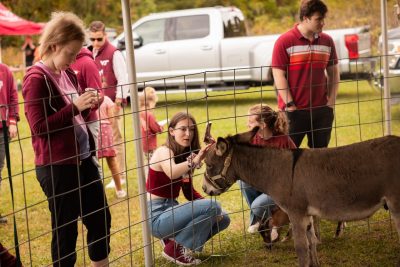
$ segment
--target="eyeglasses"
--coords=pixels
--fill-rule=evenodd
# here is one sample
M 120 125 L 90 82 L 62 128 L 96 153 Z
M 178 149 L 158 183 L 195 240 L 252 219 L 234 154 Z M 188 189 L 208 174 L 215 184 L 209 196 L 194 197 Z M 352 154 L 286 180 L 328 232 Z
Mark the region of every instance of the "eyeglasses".
M 98 42 L 102 42 L 103 41 L 103 37 L 99 38 L 89 38 L 91 42 L 98 41 Z
M 183 132 L 189 131 L 189 132 L 193 133 L 195 131 L 195 127 L 188 127 L 184 126 L 182 127 L 173 129 L 175 130 L 179 130 Z

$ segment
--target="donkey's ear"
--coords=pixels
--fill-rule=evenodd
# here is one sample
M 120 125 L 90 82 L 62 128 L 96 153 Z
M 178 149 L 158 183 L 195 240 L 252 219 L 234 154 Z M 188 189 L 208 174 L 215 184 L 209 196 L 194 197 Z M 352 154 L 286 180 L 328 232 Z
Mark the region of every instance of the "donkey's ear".
M 219 137 L 217 141 L 216 148 L 216 154 L 217 156 L 221 156 L 225 154 L 224 153 L 228 150 L 228 143 L 224 138 L 220 137 Z
M 250 131 L 244 133 L 238 134 L 235 137 L 235 141 L 238 143 L 250 143 L 253 138 L 257 133 L 259 130 L 259 126 L 256 126 Z

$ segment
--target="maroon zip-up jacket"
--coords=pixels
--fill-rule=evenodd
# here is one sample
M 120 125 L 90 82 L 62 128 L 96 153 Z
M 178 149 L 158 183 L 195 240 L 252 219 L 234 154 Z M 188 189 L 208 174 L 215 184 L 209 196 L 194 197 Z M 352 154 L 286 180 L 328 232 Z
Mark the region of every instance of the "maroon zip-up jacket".
M 76 60 L 71 66 L 77 76 L 78 80 L 81 90 L 85 90 L 87 88 L 92 88 L 97 90 L 99 95 L 99 103 L 96 108 L 92 109 L 89 115 L 85 120 L 88 122 L 96 121 L 99 119 L 98 112 L 98 106 L 100 106 L 104 99 L 102 91 L 101 79 L 99 73 L 97 66 L 93 58 L 92 52 L 86 48 L 82 48 L 76 58 Z
M 71 103 L 66 103 L 49 76 L 48 78 L 39 66 L 32 66 L 27 72 L 24 78 L 22 91 L 24 100 L 25 114 L 31 130 L 32 136 L 32 143 L 35 155 L 35 164 L 38 166 L 53 164 L 58 165 L 63 164 L 79 164 L 79 145 L 74 132 L 73 116 L 79 113 L 78 109 Z M 67 68 L 66 73 L 77 90 L 80 95 L 82 93 L 79 88 L 77 78 L 73 70 Z M 90 150 L 94 156 L 95 154 L 94 138 L 88 129 Z M 84 118 L 88 116 L 90 108 L 81 113 Z

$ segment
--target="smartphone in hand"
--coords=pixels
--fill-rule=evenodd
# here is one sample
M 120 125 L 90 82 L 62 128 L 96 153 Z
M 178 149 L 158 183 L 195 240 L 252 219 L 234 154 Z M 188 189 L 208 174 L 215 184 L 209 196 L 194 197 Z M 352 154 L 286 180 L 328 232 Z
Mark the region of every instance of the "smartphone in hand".
M 210 120 L 207 124 L 204 138 L 204 143 L 208 144 L 214 142 L 213 138 L 211 136 L 211 132 L 210 134 L 211 130 L 212 123 Z

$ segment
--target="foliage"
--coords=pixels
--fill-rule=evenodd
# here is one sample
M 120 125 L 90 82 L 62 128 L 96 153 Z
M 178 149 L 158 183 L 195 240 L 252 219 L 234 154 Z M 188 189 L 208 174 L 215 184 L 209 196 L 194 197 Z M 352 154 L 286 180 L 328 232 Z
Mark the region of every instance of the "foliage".
M 196 0 L 192 1 L 182 0 L 131 0 L 130 3 L 132 20 L 134 21 L 150 13 L 163 11 L 183 9 L 198 7 L 221 6 L 236 6 L 241 9 L 247 18 L 250 31 L 257 34 L 280 33 L 292 26 L 297 19 L 299 1 L 287 0 Z M 33 1 L 29 0 L 5 0 L 1 2 L 18 15 L 24 18 L 38 22 L 46 22 L 49 18 L 52 11 L 61 10 L 69 10 L 81 16 L 85 23 L 89 23 L 93 20 L 101 19 L 105 22 L 107 26 L 116 28 L 121 31 L 122 27 L 121 1 L 109 0 L 37 0 Z M 360 0 L 353 0 L 350 5 L 349 2 L 340 0 L 324 0 L 330 9 L 326 23 L 328 28 L 354 27 L 369 24 L 376 37 L 379 33 L 380 21 L 380 1 Z M 398 26 L 393 12 L 395 0 L 388 0 L 388 19 L 390 27 Z M 3 45 L 15 44 L 21 42 L 14 37 L 7 37 Z M 357 10 L 357 16 L 353 15 L 355 10 Z

